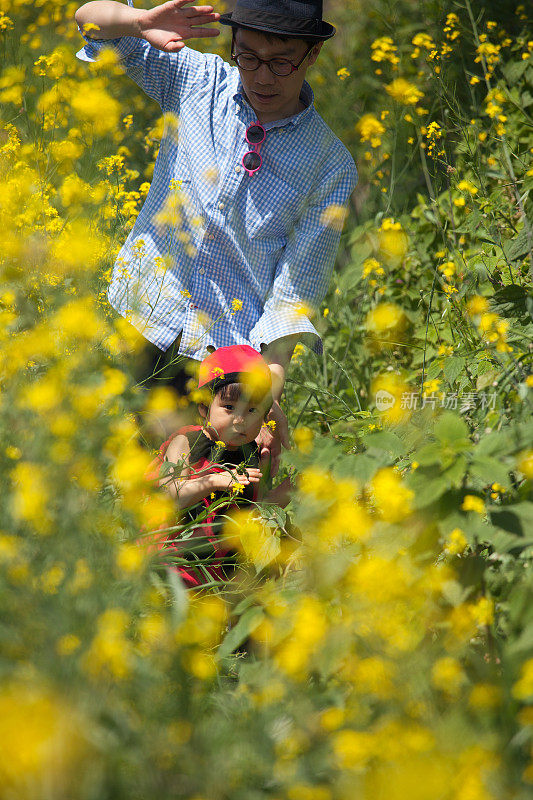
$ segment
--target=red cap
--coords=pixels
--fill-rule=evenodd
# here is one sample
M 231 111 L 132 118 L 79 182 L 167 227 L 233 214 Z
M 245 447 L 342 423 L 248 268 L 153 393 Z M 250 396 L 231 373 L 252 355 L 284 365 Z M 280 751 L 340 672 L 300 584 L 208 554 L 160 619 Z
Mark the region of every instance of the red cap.
M 224 384 L 235 382 L 243 382 L 240 376 L 248 374 L 252 376 L 252 384 L 256 387 L 264 387 L 266 393 L 272 390 L 271 371 L 264 359 L 258 352 L 248 345 L 233 345 L 220 348 L 213 352 L 202 361 L 199 370 L 199 388 L 213 383 L 215 389 L 219 389 Z

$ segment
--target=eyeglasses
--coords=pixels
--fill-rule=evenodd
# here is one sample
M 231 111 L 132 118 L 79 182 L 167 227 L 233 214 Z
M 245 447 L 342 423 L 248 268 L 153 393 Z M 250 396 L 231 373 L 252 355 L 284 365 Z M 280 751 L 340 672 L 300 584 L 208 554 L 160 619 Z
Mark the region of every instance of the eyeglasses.
M 248 71 L 254 71 L 258 69 L 261 64 L 267 64 L 273 74 L 284 77 L 289 75 L 298 70 L 311 52 L 315 45 L 313 44 L 306 52 L 298 64 L 293 64 L 289 59 L 283 58 L 276 58 L 265 60 L 252 53 L 245 52 L 237 54 L 232 53 L 231 58 L 237 65 L 241 69 Z
M 250 176 L 256 173 L 260 168 L 262 164 L 262 159 L 260 155 L 260 149 L 266 138 L 266 132 L 264 128 L 259 122 L 254 122 L 247 128 L 245 136 L 247 142 L 253 149 L 244 155 L 242 161 L 243 167 Z

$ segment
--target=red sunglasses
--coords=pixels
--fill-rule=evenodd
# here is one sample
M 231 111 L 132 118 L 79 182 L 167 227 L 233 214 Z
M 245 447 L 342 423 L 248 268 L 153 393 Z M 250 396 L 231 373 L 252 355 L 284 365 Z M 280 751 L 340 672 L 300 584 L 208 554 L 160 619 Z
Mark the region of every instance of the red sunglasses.
M 260 149 L 266 138 L 266 132 L 264 128 L 259 122 L 254 122 L 247 128 L 245 136 L 247 142 L 253 149 L 249 151 L 243 156 L 242 163 L 243 167 L 250 176 L 255 174 L 260 168 L 262 164 L 262 159 L 260 155 Z

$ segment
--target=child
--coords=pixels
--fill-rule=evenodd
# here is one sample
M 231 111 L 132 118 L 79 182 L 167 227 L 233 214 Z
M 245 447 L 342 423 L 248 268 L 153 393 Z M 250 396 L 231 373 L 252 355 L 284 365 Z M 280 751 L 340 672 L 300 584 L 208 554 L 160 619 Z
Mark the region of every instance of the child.
M 232 567 L 225 568 L 222 559 L 227 559 L 230 553 L 218 537 L 229 507 L 253 503 L 266 495 L 256 440 L 272 402 L 270 369 L 262 357 L 250 346 L 235 345 L 221 348 L 212 353 L 200 364 L 199 387 L 211 392 L 210 405 L 200 404 L 198 410 L 204 421 L 203 426 L 188 426 L 177 431 L 161 448 L 150 475 L 175 498 L 180 508 L 184 510 L 184 521 L 199 521 L 188 540 L 167 540 L 165 547 L 190 560 L 191 566 L 178 569 L 188 587 L 198 587 L 207 582 L 227 580 Z M 284 504 L 288 486 L 287 481 L 268 495 L 268 499 Z M 198 555 L 209 556 L 209 565 L 201 565 Z M 225 503 L 219 503 L 224 497 L 232 499 Z

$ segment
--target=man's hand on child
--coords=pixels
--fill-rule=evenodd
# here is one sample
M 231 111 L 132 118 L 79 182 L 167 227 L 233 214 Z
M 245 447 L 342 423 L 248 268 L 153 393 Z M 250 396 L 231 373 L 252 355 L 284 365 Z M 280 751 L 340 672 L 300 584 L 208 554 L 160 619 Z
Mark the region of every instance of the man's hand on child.
M 262 428 L 256 440 L 259 450 L 260 460 L 263 465 L 271 460 L 271 474 L 274 478 L 279 469 L 279 463 L 282 446 L 288 449 L 290 445 L 287 419 L 278 402 L 275 401 L 266 419 L 266 423 Z
M 213 28 L 201 27 L 209 23 L 216 22 L 220 19 L 220 14 L 213 11 L 213 6 L 189 6 L 190 0 L 172 0 L 143 12 L 139 17 L 139 28 L 142 38 L 159 50 L 172 53 L 177 52 L 185 46 L 185 41 L 194 38 L 214 37 L 219 35 L 219 29 Z

